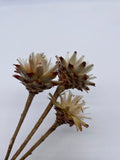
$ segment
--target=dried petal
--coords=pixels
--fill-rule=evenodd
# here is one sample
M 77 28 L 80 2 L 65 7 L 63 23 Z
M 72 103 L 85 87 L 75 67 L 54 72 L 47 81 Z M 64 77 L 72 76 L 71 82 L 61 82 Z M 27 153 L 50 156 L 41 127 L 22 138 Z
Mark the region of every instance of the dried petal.
M 48 62 L 44 54 L 43 53 L 34 55 L 34 53 L 33 53 L 29 56 L 29 60 L 28 61 L 24 60 L 18 59 L 19 64 L 15 65 L 16 67 L 16 71 L 14 71 L 20 75 L 21 76 L 14 75 L 14 77 L 20 80 L 25 86 L 29 92 L 37 93 L 41 92 L 46 89 L 49 89 L 55 85 L 57 85 L 61 82 L 54 81 L 52 80 L 56 77 L 57 73 L 57 65 L 56 65 L 51 68 L 50 67 L 50 61 Z
M 87 74 L 93 67 L 93 64 L 89 65 L 84 61 L 83 60 L 84 56 L 83 56 L 79 59 L 77 61 L 76 55 L 77 57 L 77 52 L 74 52 L 74 53 L 71 57 L 70 59 L 68 55 L 66 60 L 62 57 L 58 57 L 57 55 L 58 72 L 59 81 L 63 81 L 63 83 L 65 87 L 65 89 L 73 88 L 71 89 L 77 88 L 79 90 L 84 91 L 82 90 L 88 91 L 89 89 L 88 85 L 94 86 L 96 85 L 92 82 L 88 82 L 91 80 L 89 79 L 96 78 L 92 76 Z
M 69 92 L 68 97 L 66 97 L 66 92 L 64 92 L 64 93 L 60 95 L 60 101 L 61 99 L 60 103 L 56 101 L 54 97 L 50 94 L 49 94 L 51 98 L 50 98 L 55 106 L 57 119 L 56 120 L 60 122 L 58 123 L 64 124 L 68 123 L 71 127 L 74 123 L 76 127 L 76 128 L 82 131 L 82 126 L 86 127 L 87 129 L 88 125 L 89 124 L 87 124 L 82 120 L 85 118 L 89 119 L 87 118 L 89 117 L 85 117 L 84 112 L 85 109 L 87 109 L 87 107 L 82 107 L 85 105 L 85 101 L 83 99 L 81 103 L 78 103 L 81 101 L 82 97 L 80 96 L 76 96 L 72 95 L 70 91 Z M 73 97 L 75 98 L 72 98 Z

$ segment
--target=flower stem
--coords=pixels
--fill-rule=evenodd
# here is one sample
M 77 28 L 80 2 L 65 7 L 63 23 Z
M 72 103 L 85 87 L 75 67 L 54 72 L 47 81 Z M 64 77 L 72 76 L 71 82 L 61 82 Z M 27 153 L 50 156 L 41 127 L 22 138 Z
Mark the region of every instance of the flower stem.
M 55 122 L 48 130 L 35 144 L 20 158 L 20 160 L 24 160 L 25 159 L 30 155 L 31 155 L 34 150 L 48 137 L 59 125 L 59 124 Z
M 46 117 L 53 105 L 52 101 L 50 101 L 50 102 L 45 110 L 37 122 L 33 128 L 24 141 L 16 152 L 11 159 L 11 160 L 15 160 L 21 152 L 25 147 L 31 138 L 35 133 L 43 121 L 45 117 Z M 64 91 L 64 87 L 62 86 L 58 86 L 54 94 L 54 98 L 57 99 L 60 94 L 60 93 Z
M 17 126 L 12 137 L 10 141 L 6 155 L 4 160 L 8 160 L 9 157 L 14 143 L 19 131 L 24 120 L 30 106 L 33 99 L 35 95 L 36 94 L 31 93 L 30 92 L 25 106 L 20 118 Z

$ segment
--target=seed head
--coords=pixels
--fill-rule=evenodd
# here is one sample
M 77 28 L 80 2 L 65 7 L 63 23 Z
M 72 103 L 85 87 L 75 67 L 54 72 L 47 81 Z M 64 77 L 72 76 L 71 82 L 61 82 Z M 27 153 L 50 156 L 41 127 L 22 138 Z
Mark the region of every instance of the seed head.
M 56 68 L 57 70 L 57 65 L 56 65 L 51 68 L 50 67 L 50 61 L 48 62 L 44 54 L 43 53 L 39 54 L 36 54 L 36 56 L 34 53 L 30 54 L 28 62 L 27 60 L 23 60 L 19 59 L 17 60 L 19 64 L 15 64 L 16 68 L 15 72 L 19 74 L 13 75 L 13 76 L 22 82 L 23 86 L 24 84 L 25 86 L 29 92 L 36 93 L 36 94 L 43 91 L 43 90 L 48 89 L 49 89 L 55 85 L 59 84 L 55 81 L 52 80 L 56 77 L 57 73 Z
M 73 55 L 72 55 L 70 59 L 69 57 L 69 53 L 67 54 L 67 58 L 65 59 L 62 57 L 60 57 L 56 56 L 58 65 L 58 73 L 59 81 L 63 81 L 63 85 L 64 84 L 66 89 L 73 88 L 71 89 L 76 88 L 79 90 L 84 91 L 82 90 L 88 91 L 89 89 L 88 85 L 89 86 L 95 86 L 95 83 L 94 83 L 89 80 L 96 78 L 94 77 L 93 76 L 88 74 L 92 69 L 93 68 L 93 64 L 89 64 L 89 66 L 84 60 L 83 62 L 84 57 L 85 56 L 83 56 L 78 59 L 77 59 L 76 55 L 77 57 L 77 52 L 75 51 Z
M 60 95 L 60 103 L 58 102 L 56 102 L 55 98 L 50 94 L 52 101 L 55 106 L 56 114 L 56 119 L 57 123 L 62 124 L 67 124 L 67 123 L 71 126 L 75 124 L 76 128 L 80 130 L 81 132 L 82 130 L 82 126 L 86 127 L 87 129 L 88 125 L 89 124 L 87 124 L 82 120 L 86 118 L 89 119 L 89 117 L 86 117 L 84 114 L 84 110 L 88 108 L 89 107 L 82 107 L 85 105 L 85 101 L 83 99 L 82 101 L 82 96 L 76 96 L 72 95 L 70 91 L 69 92 L 68 97 L 66 96 L 66 92 L 64 92 L 64 93 Z

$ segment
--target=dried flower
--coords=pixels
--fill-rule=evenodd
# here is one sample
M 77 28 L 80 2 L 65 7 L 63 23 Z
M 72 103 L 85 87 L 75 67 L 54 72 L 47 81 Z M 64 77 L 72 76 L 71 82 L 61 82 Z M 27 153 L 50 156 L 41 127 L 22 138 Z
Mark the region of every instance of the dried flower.
M 86 117 L 84 114 L 84 110 L 88 108 L 89 107 L 82 107 L 85 105 L 85 101 L 83 100 L 82 100 L 82 96 L 76 96 L 72 95 L 70 91 L 69 92 L 68 97 L 66 97 L 66 92 L 64 92 L 64 93 L 60 95 L 60 103 L 55 101 L 54 97 L 50 94 L 50 95 L 52 99 L 52 101 L 55 106 L 56 113 L 56 117 L 57 123 L 61 124 L 65 124 L 67 123 L 71 126 L 75 124 L 78 131 L 78 128 L 81 132 L 82 130 L 82 126 L 86 127 L 87 129 L 88 125 L 89 124 L 87 124 L 82 120 L 85 118 L 89 119 L 89 117 Z M 81 100 L 81 103 L 78 102 L 80 102 Z M 72 98 L 73 97 L 75 98 Z
M 83 56 L 79 59 L 77 60 L 76 56 L 77 54 L 76 50 L 73 55 L 72 55 L 70 59 L 69 57 L 69 53 L 68 52 L 66 60 L 62 57 L 60 57 L 56 56 L 58 65 L 58 76 L 60 81 L 63 81 L 64 84 L 66 89 L 73 88 L 71 89 L 76 88 L 79 90 L 83 91 L 83 89 L 86 91 L 90 90 L 89 89 L 88 85 L 95 86 L 95 83 L 94 83 L 89 80 L 96 78 L 91 75 L 86 74 L 93 69 L 93 64 L 88 65 L 85 61 L 83 61 L 84 56 Z
M 15 64 L 16 68 L 15 72 L 16 72 L 20 75 L 14 75 L 14 77 L 21 81 L 25 86 L 29 92 L 36 93 L 42 92 L 42 91 L 46 89 L 50 89 L 52 86 L 57 85 L 57 83 L 56 81 L 52 81 L 56 76 L 57 75 L 56 68 L 57 70 L 57 65 L 56 65 L 50 69 L 50 61 L 48 62 L 44 54 L 43 53 L 34 55 L 34 53 L 33 53 L 29 56 L 29 60 L 24 60 L 18 59 L 19 64 Z

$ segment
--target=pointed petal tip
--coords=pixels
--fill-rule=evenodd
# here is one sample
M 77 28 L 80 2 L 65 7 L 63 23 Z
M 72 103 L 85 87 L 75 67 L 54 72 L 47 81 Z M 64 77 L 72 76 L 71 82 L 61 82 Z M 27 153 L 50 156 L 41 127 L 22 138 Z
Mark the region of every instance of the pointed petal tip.
M 82 78 L 84 79 L 82 80 L 86 80 L 90 77 L 86 74 L 84 74 Z
M 87 128 L 90 126 L 87 124 L 83 125 Z
M 77 51 L 74 51 L 74 54 L 77 54 Z
M 74 67 L 70 62 L 68 66 L 70 69 L 73 69 Z
M 20 67 L 20 65 L 18 64 L 12 64 L 16 67 Z
M 84 67 L 86 66 L 86 62 L 84 60 L 81 65 Z
M 83 125 L 79 124 L 79 129 L 82 133 L 82 126 Z
M 62 56 L 58 58 L 61 60 L 62 62 L 64 59 Z
M 21 80 L 21 76 L 17 75 L 13 75 L 13 77 L 19 80 Z

